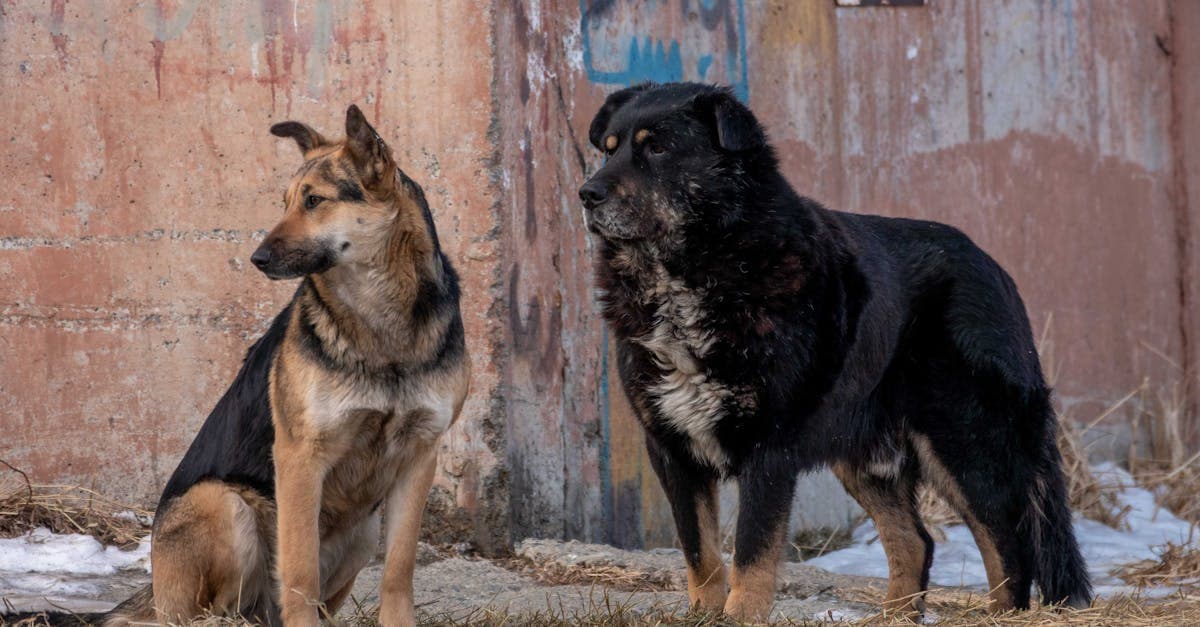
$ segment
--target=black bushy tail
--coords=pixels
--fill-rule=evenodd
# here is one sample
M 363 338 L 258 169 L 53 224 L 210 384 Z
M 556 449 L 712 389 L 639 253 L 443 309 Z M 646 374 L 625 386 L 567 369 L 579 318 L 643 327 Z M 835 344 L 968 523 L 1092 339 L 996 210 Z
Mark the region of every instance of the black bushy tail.
M 1043 453 L 1042 464 L 1034 484 L 1026 519 L 1030 524 L 1035 554 L 1035 579 L 1041 592 L 1043 603 L 1064 605 L 1077 608 L 1088 607 L 1092 600 L 1092 590 L 1088 574 L 1074 534 L 1067 489 L 1062 469 L 1061 456 L 1056 443 L 1057 423 L 1052 409 L 1047 408 L 1050 412 L 1049 431 Z
M 118 627 L 133 624 L 155 623 L 157 619 L 153 604 L 152 586 L 147 584 L 109 612 L 99 613 L 80 613 L 53 611 L 13 613 L 0 613 L 0 626 L 27 627 L 84 627 L 93 626 Z
M 152 584 L 147 584 L 106 614 L 101 615 L 95 624 L 107 627 L 122 627 L 132 624 L 157 623 L 157 619 L 153 599 Z
M 0 613 L 0 625 L 15 627 L 86 627 L 98 624 L 104 614 L 88 614 L 57 611 L 43 611 L 40 612 Z

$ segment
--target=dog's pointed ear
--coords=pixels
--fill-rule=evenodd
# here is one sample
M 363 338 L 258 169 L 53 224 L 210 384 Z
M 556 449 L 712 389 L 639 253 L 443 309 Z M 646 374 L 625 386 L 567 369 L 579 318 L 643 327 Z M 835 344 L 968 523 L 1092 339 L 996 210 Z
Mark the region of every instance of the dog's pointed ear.
M 394 179 L 394 172 L 396 168 L 391 149 L 368 122 L 359 108 L 353 104 L 347 109 L 345 130 L 346 134 L 346 148 L 360 174 L 365 185 L 370 189 L 377 189 L 382 185 Z
M 602 146 L 603 136 L 614 113 L 640 93 L 654 87 L 653 83 L 647 82 L 620 90 L 609 95 L 600 109 L 594 117 L 589 127 L 588 137 L 591 144 L 598 149 L 603 150 Z
M 286 121 L 272 125 L 269 132 L 278 137 L 289 137 L 294 139 L 301 150 L 302 154 L 306 155 L 314 149 L 327 143 L 325 139 L 316 131 L 303 123 L 295 121 Z
M 719 146 L 727 151 L 739 152 L 763 147 L 767 145 L 766 134 L 752 112 L 727 89 L 719 89 L 703 93 L 695 97 L 693 103 L 701 117 L 713 128 Z

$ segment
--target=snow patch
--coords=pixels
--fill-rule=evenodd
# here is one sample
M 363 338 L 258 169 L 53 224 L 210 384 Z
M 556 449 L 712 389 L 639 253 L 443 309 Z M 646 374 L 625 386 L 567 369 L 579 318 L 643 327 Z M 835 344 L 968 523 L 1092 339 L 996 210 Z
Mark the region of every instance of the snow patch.
M 23 536 L 12 538 L 0 538 L 0 574 L 10 575 L 20 573 L 93 575 L 111 575 L 123 570 L 133 569 L 150 570 L 150 537 L 143 539 L 135 549 L 127 551 L 114 547 L 106 547 L 90 536 L 77 534 L 56 534 L 44 528 L 38 528 Z

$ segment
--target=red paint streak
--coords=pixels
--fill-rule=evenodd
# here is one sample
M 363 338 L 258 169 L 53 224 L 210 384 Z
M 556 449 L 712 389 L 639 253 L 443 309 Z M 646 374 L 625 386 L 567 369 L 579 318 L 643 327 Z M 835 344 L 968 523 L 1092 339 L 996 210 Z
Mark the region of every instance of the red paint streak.
M 268 66 L 268 82 L 271 90 L 272 114 L 275 110 L 278 84 L 286 86 L 289 79 L 294 45 L 288 40 L 291 29 L 291 10 L 286 3 L 279 0 L 262 0 L 262 20 L 264 27 L 264 50 Z M 288 93 L 288 104 L 286 109 L 290 114 L 291 100 L 289 88 Z M 282 38 L 282 46 L 277 45 Z
M 984 98 L 982 82 L 983 76 L 982 59 L 981 21 L 978 4 L 972 3 L 967 6 L 965 19 L 966 37 L 966 74 L 968 90 L 968 128 L 970 140 L 974 142 L 981 142 L 984 136 L 983 121 Z
M 62 69 L 66 70 L 67 58 L 67 44 L 69 40 L 68 36 L 63 32 L 63 25 L 64 21 L 66 0 L 51 0 L 51 37 Z
M 153 62 L 156 82 L 157 96 L 160 100 L 162 98 L 161 77 L 161 72 L 162 62 L 164 54 L 165 44 L 162 40 L 155 39 L 151 41 L 154 51 Z
M 380 22 L 371 11 L 371 5 L 367 4 L 353 28 L 334 26 L 333 31 L 333 40 L 340 48 L 345 59 L 352 64 L 355 60 L 352 54 L 352 45 L 357 45 L 375 53 L 374 79 L 373 84 L 375 96 L 373 106 L 375 122 L 382 120 L 383 81 L 387 76 L 387 61 L 389 37 L 382 29 L 375 27 Z M 369 77 L 360 84 L 355 84 L 350 87 L 348 94 L 352 101 L 361 102 L 367 98 L 372 82 Z M 356 74 L 350 73 L 346 77 L 352 77 Z M 367 57 L 365 61 L 370 64 L 371 60 Z

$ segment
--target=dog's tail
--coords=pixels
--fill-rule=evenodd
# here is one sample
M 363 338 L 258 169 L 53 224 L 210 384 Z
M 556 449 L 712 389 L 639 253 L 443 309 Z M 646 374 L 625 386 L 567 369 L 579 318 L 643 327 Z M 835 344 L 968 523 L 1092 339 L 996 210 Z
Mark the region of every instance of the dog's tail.
M 1074 534 L 1067 488 L 1062 469 L 1061 456 L 1056 442 L 1057 421 L 1050 403 L 1046 401 L 1045 410 L 1048 414 L 1048 428 L 1037 476 L 1033 484 L 1025 519 L 1033 540 L 1036 580 L 1044 603 L 1064 605 L 1077 608 L 1088 607 L 1092 600 L 1092 590 L 1087 571 Z
M 87 614 L 59 611 L 33 611 L 28 612 L 0 613 L 0 625 L 15 627 L 87 627 L 97 623 L 102 614 Z
M 156 623 L 157 619 L 154 604 L 151 584 L 147 584 L 127 599 L 119 604 L 109 612 L 98 616 L 95 624 L 105 627 L 123 627 L 134 624 Z

